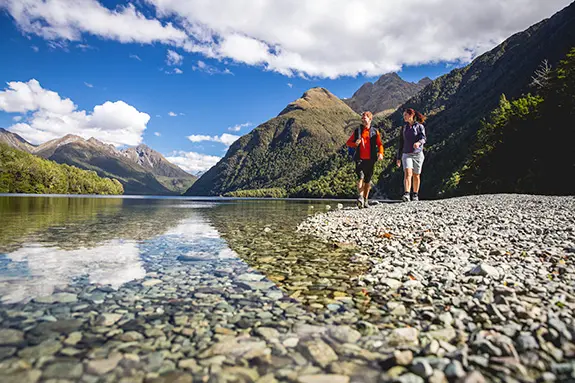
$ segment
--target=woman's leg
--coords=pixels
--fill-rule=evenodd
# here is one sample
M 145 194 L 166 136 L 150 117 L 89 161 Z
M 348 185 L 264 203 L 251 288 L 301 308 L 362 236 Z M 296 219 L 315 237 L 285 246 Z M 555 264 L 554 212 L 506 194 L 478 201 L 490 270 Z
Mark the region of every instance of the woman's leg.
M 420 182 L 420 174 L 413 173 L 413 191 L 414 193 L 418 193 L 419 192 Z
M 411 168 L 405 168 L 404 171 L 404 187 L 405 193 L 409 193 L 411 191 L 411 187 L 413 172 Z

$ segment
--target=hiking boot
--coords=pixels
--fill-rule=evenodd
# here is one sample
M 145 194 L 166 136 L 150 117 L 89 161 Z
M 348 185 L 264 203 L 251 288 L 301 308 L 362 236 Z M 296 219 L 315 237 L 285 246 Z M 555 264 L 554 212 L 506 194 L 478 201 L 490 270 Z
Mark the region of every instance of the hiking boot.
M 410 200 L 410 194 L 408 193 L 404 193 L 403 198 L 402 196 L 402 201 L 405 202 L 409 202 Z
M 412 197 L 411 198 L 412 201 L 419 201 L 418 193 L 413 193 Z
M 363 196 L 360 195 L 357 199 L 357 205 L 359 209 L 363 208 L 364 206 L 364 200 Z
M 363 207 L 365 208 L 369 208 L 370 205 L 367 198 L 363 200 L 365 201 L 364 202 Z

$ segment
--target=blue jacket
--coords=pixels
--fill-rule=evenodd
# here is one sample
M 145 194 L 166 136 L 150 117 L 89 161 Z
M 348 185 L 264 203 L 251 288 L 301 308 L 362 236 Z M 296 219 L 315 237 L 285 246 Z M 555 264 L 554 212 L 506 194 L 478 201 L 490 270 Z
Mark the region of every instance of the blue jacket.
M 413 126 L 407 123 L 402 127 L 399 137 L 399 143 L 397 155 L 397 160 L 401 159 L 404 153 L 419 153 L 423 151 L 423 147 L 426 141 L 426 135 L 424 126 L 420 123 L 416 122 Z M 420 142 L 421 146 L 415 150 L 413 146 L 415 142 Z

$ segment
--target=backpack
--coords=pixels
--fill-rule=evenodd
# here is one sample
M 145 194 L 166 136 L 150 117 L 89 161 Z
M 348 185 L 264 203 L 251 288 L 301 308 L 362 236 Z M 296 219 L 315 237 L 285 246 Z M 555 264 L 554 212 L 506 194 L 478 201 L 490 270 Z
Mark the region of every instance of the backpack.
M 357 161 L 356 156 L 357 151 L 356 149 L 358 148 L 353 148 L 348 146 L 347 148 L 348 152 L 348 156 L 350 160 L 352 160 Z M 354 130 L 354 141 L 358 140 L 360 128 L 358 128 Z

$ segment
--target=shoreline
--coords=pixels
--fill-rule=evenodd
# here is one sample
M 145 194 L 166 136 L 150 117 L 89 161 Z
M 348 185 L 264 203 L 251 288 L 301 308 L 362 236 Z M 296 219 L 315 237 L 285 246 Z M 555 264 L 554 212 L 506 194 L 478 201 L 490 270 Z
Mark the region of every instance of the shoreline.
M 409 326 L 413 342 L 410 348 L 413 357 L 399 377 L 410 371 L 424 369 L 425 374 L 441 370 L 444 375 L 463 379 L 473 374 L 475 381 L 480 381 L 479 374 L 489 381 L 512 377 L 521 381 L 559 381 L 575 378 L 575 365 L 571 362 L 575 357 L 575 323 L 573 316 L 575 305 L 575 266 L 569 255 L 575 251 L 575 197 L 532 196 L 512 194 L 472 196 L 449 199 L 373 206 L 368 209 L 346 209 L 317 215 L 300 224 L 298 230 L 332 243 L 345 243 L 357 246 L 356 258 L 372 263 L 371 269 L 360 282 L 374 301 L 382 304 L 380 326 Z M 439 335 L 435 340 L 424 334 L 429 332 Z M 398 367 L 390 365 L 388 371 Z

